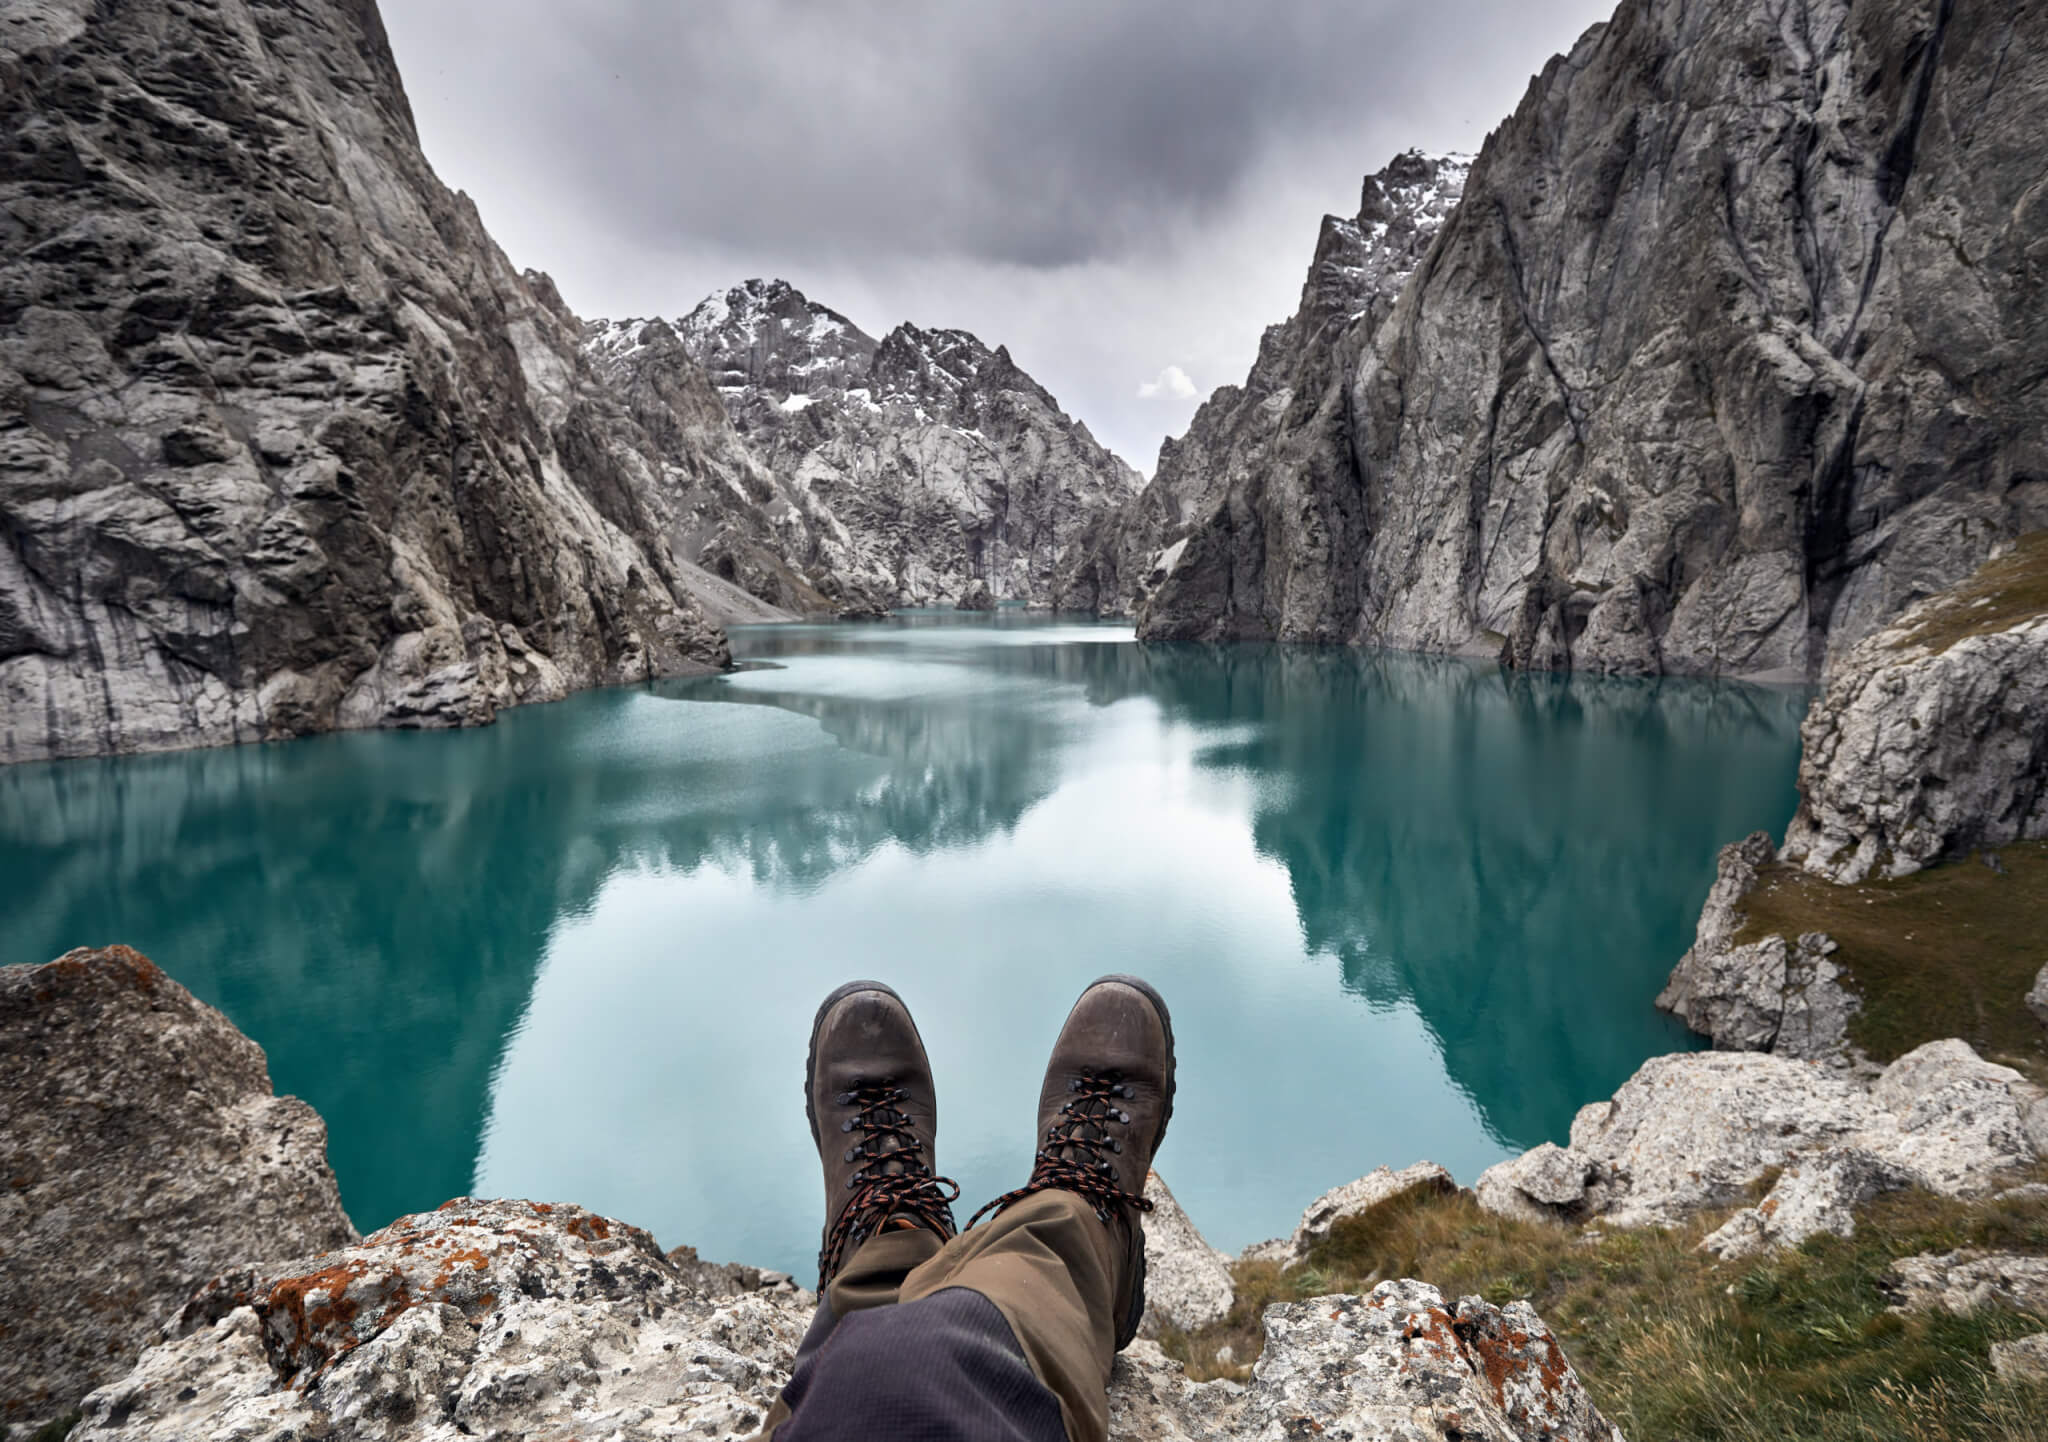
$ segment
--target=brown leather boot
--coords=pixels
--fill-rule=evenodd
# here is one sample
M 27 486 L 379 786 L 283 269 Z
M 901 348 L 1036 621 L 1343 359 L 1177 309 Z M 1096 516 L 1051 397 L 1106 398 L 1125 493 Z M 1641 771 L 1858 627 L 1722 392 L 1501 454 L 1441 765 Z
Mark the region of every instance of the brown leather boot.
M 958 1185 L 934 1172 L 936 1128 L 935 1086 L 921 1038 L 906 1006 L 891 988 L 874 981 L 856 981 L 839 987 L 824 999 L 814 1021 L 806 1073 L 807 1113 L 824 1172 L 826 1222 L 819 1260 L 820 1292 L 860 1244 L 884 1228 L 921 1227 L 947 1239 L 957 1234 L 950 1205 L 959 1195 Z
M 1117 1349 L 1134 1339 L 1144 1308 L 1144 1236 L 1140 1214 L 1154 1209 L 1143 1195 L 1145 1181 L 1172 1114 L 1175 1085 L 1174 1043 L 1169 1011 L 1152 986 L 1133 976 L 1110 975 L 1091 983 L 1074 1005 L 1053 1048 L 1041 1090 L 1038 1113 L 1040 1145 L 1029 1182 L 983 1207 L 968 1225 L 1034 1192 L 1066 1189 L 1090 1200 L 1103 1223 L 1122 1230 L 1126 1259 L 1119 1273 Z

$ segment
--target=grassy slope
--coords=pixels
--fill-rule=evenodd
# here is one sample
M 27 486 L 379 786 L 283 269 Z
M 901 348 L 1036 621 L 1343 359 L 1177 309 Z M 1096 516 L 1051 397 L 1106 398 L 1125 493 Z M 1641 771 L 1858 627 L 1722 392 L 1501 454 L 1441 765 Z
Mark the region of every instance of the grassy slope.
M 1453 1295 L 1477 1294 L 1497 1302 L 1528 1296 L 1555 1331 L 1596 1401 L 1633 1441 L 1774 1442 L 1778 1439 L 2048 1442 L 2048 1390 L 2001 1385 L 1987 1368 L 1990 1344 L 2043 1330 L 2048 1320 L 1997 1308 L 1966 1317 L 1894 1314 L 1881 1284 L 1893 1258 L 1969 1245 L 2048 1253 L 2048 1197 L 1962 1203 L 1911 1192 L 1884 1198 L 1866 1209 L 1854 1239 L 1818 1238 L 1801 1251 L 1724 1264 L 1696 1246 L 1724 1216 L 1704 1216 L 1679 1230 L 1598 1233 L 1511 1221 L 1482 1212 L 1468 1192 L 1443 1196 L 1410 1193 L 1343 1223 L 1296 1268 L 1239 1264 L 1239 1302 L 1230 1318 L 1197 1334 L 1169 1334 L 1161 1343 L 1197 1377 L 1245 1376 L 1259 1346 L 1259 1316 L 1268 1303 L 1334 1292 L 1364 1292 L 1380 1280 L 1412 1275 Z
M 1740 906 L 1748 918 L 1737 942 L 1823 931 L 1841 946 L 1835 956 L 1864 1005 L 1850 1027 L 1852 1039 L 1876 1061 L 1888 1061 L 1927 1041 L 1960 1036 L 1984 1054 L 2048 1082 L 2048 1031 L 2025 1009 L 2024 998 L 2048 956 L 2048 842 L 2023 842 L 1897 879 L 1841 887 L 1787 865 L 1772 864 Z

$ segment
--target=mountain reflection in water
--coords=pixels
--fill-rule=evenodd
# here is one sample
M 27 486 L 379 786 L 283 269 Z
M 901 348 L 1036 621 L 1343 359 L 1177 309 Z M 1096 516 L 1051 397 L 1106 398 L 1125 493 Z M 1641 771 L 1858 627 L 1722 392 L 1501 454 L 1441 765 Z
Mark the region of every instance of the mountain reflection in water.
M 945 1097 L 939 1159 L 977 1202 L 1028 1168 L 1037 1069 L 1072 994 L 1106 970 L 1149 974 L 1174 1004 L 1183 1092 L 1161 1167 L 1219 1246 L 1284 1232 L 1310 1197 L 1377 1164 L 1439 1159 L 1468 1181 L 1490 1160 L 1565 1131 L 1577 1106 L 1606 1095 L 1647 1056 L 1689 1043 L 1649 1002 L 1689 937 L 1721 843 L 1790 816 L 1802 694 L 1737 685 L 1513 674 L 1459 661 L 1302 648 L 1137 646 L 1126 629 L 1010 615 L 738 631 L 737 650 L 765 666 L 724 677 L 586 694 L 466 733 L 347 735 L 284 745 L 0 769 L 0 961 L 42 961 L 73 945 L 122 940 L 141 947 L 266 1046 L 276 1083 L 323 1113 L 345 1202 L 364 1229 L 471 1190 L 583 1201 L 704 1251 L 805 1272 L 819 1206 L 798 1076 L 815 997 L 852 974 L 891 980 L 917 1010 Z

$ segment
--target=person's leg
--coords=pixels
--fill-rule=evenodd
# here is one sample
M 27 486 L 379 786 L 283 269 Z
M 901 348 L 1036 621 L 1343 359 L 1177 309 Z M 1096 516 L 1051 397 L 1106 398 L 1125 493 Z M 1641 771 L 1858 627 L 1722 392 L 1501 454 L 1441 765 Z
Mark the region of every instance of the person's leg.
M 857 1437 L 1006 1439 L 1017 1442 L 1105 1442 L 1107 1429 L 1107 1382 L 1115 1351 L 1130 1341 L 1143 1306 L 1142 1185 L 1171 1113 L 1175 1071 L 1170 1023 L 1163 1003 L 1145 983 L 1119 977 L 1096 982 L 1077 1001 L 1055 1046 L 1041 1090 L 1037 1162 L 1027 1185 L 989 1204 L 998 1216 L 987 1226 L 939 1244 L 936 1232 L 882 1233 L 863 1244 L 845 1270 L 846 1287 L 825 1286 L 820 1313 L 799 1353 L 797 1369 L 766 1423 L 778 1442 L 827 1442 Z M 930 1254 L 905 1271 L 897 1270 L 921 1248 Z
M 1038 1118 L 1040 1149 L 1028 1184 L 988 1205 L 998 1215 L 946 1244 L 901 1282 L 898 1312 L 908 1312 L 965 1288 L 986 1297 L 1002 1313 L 1039 1380 L 1058 1398 L 1069 1442 L 1103 1442 L 1107 1435 L 1107 1386 L 1114 1355 L 1134 1337 L 1143 1308 L 1143 1188 L 1171 1113 L 1175 1078 L 1171 1022 L 1164 1003 L 1148 985 L 1131 977 L 1108 977 L 1084 990 L 1056 1041 L 1041 1090 Z

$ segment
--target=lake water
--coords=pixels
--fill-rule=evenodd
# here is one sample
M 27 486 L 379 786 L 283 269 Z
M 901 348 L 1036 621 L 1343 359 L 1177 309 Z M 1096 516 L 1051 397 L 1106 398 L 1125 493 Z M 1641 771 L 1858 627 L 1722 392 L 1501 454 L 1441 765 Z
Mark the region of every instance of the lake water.
M 1228 1250 L 1288 1230 L 1311 1198 L 1378 1165 L 1437 1159 L 1467 1182 L 1499 1157 L 1565 1133 L 1576 1107 L 1607 1095 L 1648 1056 L 1692 1044 L 1650 1001 L 1689 939 L 1721 843 L 1790 818 L 1803 694 L 1738 685 L 1514 674 L 1460 661 L 1316 649 L 1136 645 L 1128 629 L 1003 613 L 989 619 L 913 613 L 879 624 L 742 628 L 734 645 L 756 668 L 723 677 L 589 693 L 466 733 L 355 733 L 279 745 L 0 769 L 0 962 L 39 962 L 81 944 L 135 944 L 265 1046 L 278 1090 L 304 1096 L 325 1116 L 344 1201 L 364 1231 L 464 1192 L 576 1201 L 703 1252 L 811 1275 L 821 1205 L 800 1093 L 808 1026 L 818 997 L 852 976 L 889 980 L 916 1012 L 940 1082 L 940 1167 L 963 1182 L 965 1211 L 1026 1176 L 1043 1054 L 1078 989 L 1108 970 L 1147 975 L 1172 1005 L 1180 1050 L 1180 1099 L 1160 1168 L 1210 1239 Z

